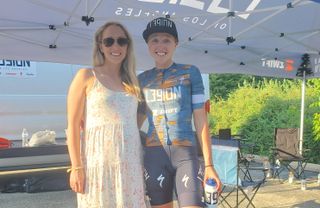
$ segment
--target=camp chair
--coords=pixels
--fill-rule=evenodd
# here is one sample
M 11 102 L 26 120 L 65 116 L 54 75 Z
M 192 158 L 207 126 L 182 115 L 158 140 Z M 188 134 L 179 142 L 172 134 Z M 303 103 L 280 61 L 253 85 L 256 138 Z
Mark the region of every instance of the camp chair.
M 253 181 L 251 175 L 249 171 L 250 164 L 250 160 L 249 160 L 244 156 L 240 150 L 239 151 L 239 163 L 243 165 L 241 167 L 240 165 L 240 170 L 243 174 L 244 179 L 249 179 L 247 180 Z M 239 139 L 234 137 L 233 137 L 231 133 L 231 129 L 229 128 L 225 128 L 227 129 L 219 129 L 219 133 L 218 138 L 221 140 L 229 140 L 234 138 L 235 139 Z M 244 145 L 240 143 L 240 146 Z M 238 134 L 237 136 L 239 136 Z
M 231 129 L 229 128 L 225 129 L 219 129 L 219 133 L 218 138 L 221 139 L 227 139 L 225 140 L 231 139 Z
M 240 180 L 239 175 L 239 162 L 238 158 L 239 154 L 239 141 L 231 139 L 232 140 L 226 140 L 212 139 L 213 163 L 216 170 L 223 185 L 222 192 L 218 203 L 224 207 L 227 206 L 231 208 L 233 207 L 237 207 L 241 204 L 247 201 L 247 207 L 251 206 L 254 207 L 253 200 L 255 196 L 261 185 L 265 182 L 265 177 L 261 180 L 255 181 Z M 232 206 L 232 203 L 228 199 L 234 191 L 236 194 L 236 199 L 235 206 Z M 251 194 L 247 193 L 247 190 L 251 190 Z M 241 194 L 241 199 L 239 199 L 239 191 Z M 226 191 L 230 189 L 230 191 Z
M 294 174 L 295 178 L 300 179 L 302 176 L 305 177 L 304 172 L 306 165 L 306 159 L 300 154 L 299 149 L 299 128 L 276 128 L 275 131 L 274 142 L 274 146 L 272 149 L 273 167 L 279 166 L 274 169 L 273 177 L 279 177 L 280 173 L 285 169 Z M 297 166 L 292 166 L 292 162 L 297 162 Z

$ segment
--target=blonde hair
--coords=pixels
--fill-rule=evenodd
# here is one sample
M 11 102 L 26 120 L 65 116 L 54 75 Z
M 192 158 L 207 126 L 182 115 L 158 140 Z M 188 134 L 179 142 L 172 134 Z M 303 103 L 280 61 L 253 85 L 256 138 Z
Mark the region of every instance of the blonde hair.
M 139 86 L 139 83 L 136 74 L 136 66 L 134 53 L 133 46 L 133 41 L 128 31 L 121 23 L 117 22 L 107 22 L 96 31 L 95 35 L 93 51 L 93 65 L 94 67 L 101 66 L 104 64 L 105 60 L 104 56 L 100 49 L 100 45 L 102 42 L 102 35 L 105 29 L 109 27 L 110 26 L 117 26 L 121 28 L 124 32 L 129 41 L 126 56 L 121 65 L 120 73 L 121 79 L 125 87 L 125 90 L 129 93 L 134 95 L 139 99 L 137 100 L 141 101 L 141 94 Z

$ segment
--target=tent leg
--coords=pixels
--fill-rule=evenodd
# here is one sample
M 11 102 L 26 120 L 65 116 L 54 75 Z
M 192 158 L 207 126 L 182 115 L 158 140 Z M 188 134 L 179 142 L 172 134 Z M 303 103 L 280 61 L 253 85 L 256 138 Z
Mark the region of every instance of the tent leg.
M 299 147 L 299 152 L 301 156 L 302 154 L 303 144 L 303 140 L 304 124 L 304 115 L 305 99 L 305 87 L 306 77 L 306 73 L 304 70 L 303 74 L 302 85 L 301 104 L 301 108 L 300 123 L 300 130 Z

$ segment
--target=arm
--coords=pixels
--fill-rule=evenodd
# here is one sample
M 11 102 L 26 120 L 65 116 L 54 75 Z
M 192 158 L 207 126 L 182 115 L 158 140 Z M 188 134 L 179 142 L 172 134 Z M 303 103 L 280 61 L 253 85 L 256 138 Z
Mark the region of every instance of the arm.
M 72 167 L 71 166 L 72 171 L 70 175 L 70 185 L 73 190 L 77 192 L 83 193 L 84 176 L 84 172 L 82 168 L 83 166 L 81 161 L 80 148 L 80 133 L 81 123 L 83 118 L 83 114 L 85 106 L 85 102 L 86 94 L 87 84 L 89 77 L 89 70 L 80 69 L 73 80 L 70 86 L 67 99 L 67 119 L 68 123 L 67 134 L 67 139 L 68 149 Z
M 209 127 L 207 119 L 207 115 L 205 111 L 204 106 L 203 108 L 195 109 L 193 112 L 195 128 L 196 128 L 197 138 L 199 139 L 199 143 L 202 144 L 202 148 L 204 160 L 205 175 L 204 176 L 204 183 L 208 178 L 212 178 L 216 181 L 217 185 L 217 189 L 220 191 L 222 187 L 220 179 L 213 166 L 212 160 L 212 156 L 211 152 L 212 152 L 210 135 L 209 132 Z

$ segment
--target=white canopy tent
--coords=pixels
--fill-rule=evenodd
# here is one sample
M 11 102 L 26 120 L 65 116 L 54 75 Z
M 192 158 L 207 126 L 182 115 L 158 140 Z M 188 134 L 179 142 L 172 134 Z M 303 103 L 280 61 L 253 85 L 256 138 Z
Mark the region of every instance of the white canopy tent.
M 175 62 L 188 63 L 198 66 L 203 73 L 235 73 L 288 78 L 297 78 L 296 74 L 301 62 L 301 56 L 306 53 L 310 55 L 310 59 L 313 75 L 307 77 L 320 77 L 320 0 L 186 0 L 57 0 L 53 1 L 41 0 L 10 0 L 2 1 L 0 9 L 0 59 L 14 59 L 90 65 L 91 59 L 93 35 L 97 28 L 107 21 L 119 21 L 127 27 L 133 36 L 139 71 L 151 68 L 153 64 L 148 54 L 145 42 L 142 37 L 142 32 L 149 21 L 155 17 L 168 15 L 176 22 L 179 34 L 179 44 L 175 58 Z M 303 131 L 303 113 L 301 126 Z
M 146 46 L 141 34 L 147 23 L 155 17 L 167 14 L 176 22 L 179 33 L 180 42 L 175 58 L 177 62 L 196 64 L 202 72 L 211 73 L 236 73 L 278 77 L 296 78 L 296 71 L 301 62 L 301 55 L 305 53 L 310 54 L 314 77 L 320 77 L 320 0 L 313 0 L 241 0 L 113 0 L 57 0 L 53 1 L 39 0 L 8 0 L 3 2 L 0 11 L 0 58 L 5 59 L 25 59 L 30 60 L 90 65 L 91 61 L 92 43 L 93 35 L 97 28 L 107 21 L 114 20 L 119 21 L 126 25 L 133 36 L 138 62 L 139 71 L 152 67 L 152 62 L 147 53 Z

